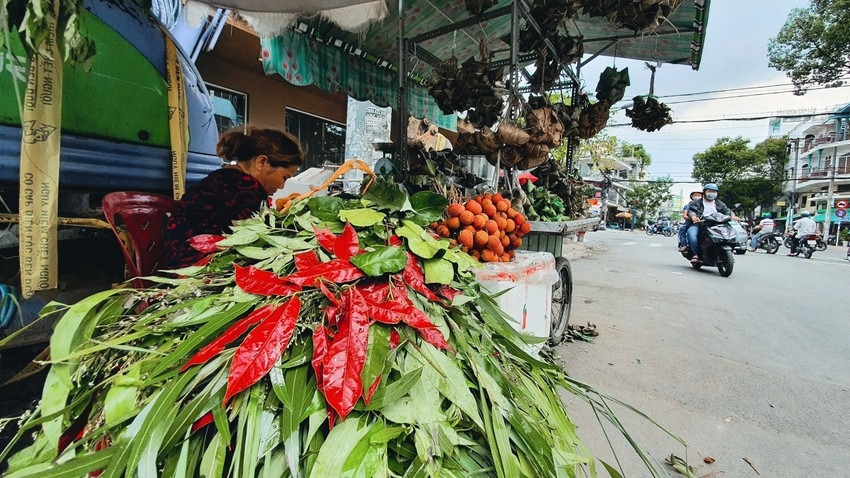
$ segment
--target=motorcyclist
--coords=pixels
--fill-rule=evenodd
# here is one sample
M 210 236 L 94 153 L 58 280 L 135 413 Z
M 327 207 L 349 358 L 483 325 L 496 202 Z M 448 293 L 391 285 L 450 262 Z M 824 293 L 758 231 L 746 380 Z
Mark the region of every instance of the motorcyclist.
M 687 238 L 687 230 L 692 225 L 688 214 L 688 203 L 683 208 L 682 214 L 684 222 L 679 229 L 679 241 L 678 246 L 680 252 L 686 252 L 688 247 Z M 690 193 L 689 197 L 691 201 L 702 198 L 702 191 L 695 191 Z
M 773 232 L 775 225 L 772 219 L 771 213 L 765 213 L 762 220 L 760 222 L 753 230 L 754 234 L 751 240 L 749 250 L 751 253 L 757 249 L 760 238 L 765 236 Z
M 721 201 L 717 198 L 719 190 L 718 186 L 714 183 L 706 183 L 703 188 L 702 198 L 692 200 L 688 206 L 688 217 L 693 224 L 697 225 L 701 222 L 703 217 L 718 212 L 722 214 L 731 215 L 733 219 L 737 219 L 728 207 Z M 699 252 L 698 239 L 699 227 L 690 227 L 687 231 L 688 242 L 690 250 L 692 254 L 691 263 L 698 263 L 700 260 L 698 256 Z
M 817 229 L 816 223 L 811 218 L 811 213 L 808 211 L 803 211 L 799 220 L 794 223 L 795 235 L 792 241 L 790 253 L 787 256 L 797 256 L 798 254 L 797 250 L 800 240 L 806 240 L 807 236 L 815 234 Z

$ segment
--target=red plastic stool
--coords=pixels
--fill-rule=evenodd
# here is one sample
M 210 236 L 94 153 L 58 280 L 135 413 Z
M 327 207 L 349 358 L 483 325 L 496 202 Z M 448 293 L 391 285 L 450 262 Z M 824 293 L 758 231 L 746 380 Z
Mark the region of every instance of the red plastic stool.
M 146 283 L 139 278 L 153 273 L 164 260 L 164 232 L 169 213 L 174 207 L 176 203 L 173 199 L 156 194 L 141 192 L 114 192 L 106 195 L 102 202 L 103 211 L 107 221 L 121 244 L 128 272 L 134 278 L 132 282 L 135 288 L 146 288 Z M 130 238 L 130 245 L 122 238 L 121 224 Z

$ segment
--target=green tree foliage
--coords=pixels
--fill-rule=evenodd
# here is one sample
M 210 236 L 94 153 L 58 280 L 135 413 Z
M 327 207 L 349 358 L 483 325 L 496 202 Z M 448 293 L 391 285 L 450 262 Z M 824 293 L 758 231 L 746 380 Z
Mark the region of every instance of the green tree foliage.
M 788 155 L 786 138 L 770 138 L 751 148 L 748 140 L 741 137 L 733 138 L 724 137 L 717 140 L 715 144 L 707 150 L 693 156 L 694 166 L 692 176 L 703 183 L 716 181 L 720 186 L 720 198 L 731 207 L 739 203 L 739 208 L 747 218 L 752 218 L 754 209 L 758 206 L 769 206 L 777 196 L 781 195 Z
M 654 181 L 637 185 L 632 187 L 632 191 L 628 191 L 625 198 L 627 204 L 637 211 L 636 224 L 644 224 L 647 218 L 655 216 L 660 210 L 662 205 L 671 200 L 673 196 L 670 190 L 673 184 L 672 178 L 666 177 Z
M 599 169 L 605 172 L 611 171 L 613 167 L 610 163 L 610 159 L 617 157 L 619 141 L 616 136 L 609 135 L 601 133 L 596 136 L 586 141 L 582 141 L 579 147 L 578 154 L 578 158 L 590 158 L 593 164 L 599 167 Z
M 652 160 L 651 155 L 646 150 L 642 144 L 632 144 L 625 141 L 622 141 L 620 145 L 620 154 L 624 157 L 634 157 L 640 159 L 642 169 L 650 165 Z
M 798 8 L 791 11 L 785 23 L 776 36 L 770 40 L 768 49 L 769 65 L 785 73 L 791 78 L 797 94 L 803 94 L 810 85 L 824 85 L 830 87 L 840 86 L 844 83 L 841 78 L 850 72 L 850 4 L 850 0 L 812 0 L 807 8 Z

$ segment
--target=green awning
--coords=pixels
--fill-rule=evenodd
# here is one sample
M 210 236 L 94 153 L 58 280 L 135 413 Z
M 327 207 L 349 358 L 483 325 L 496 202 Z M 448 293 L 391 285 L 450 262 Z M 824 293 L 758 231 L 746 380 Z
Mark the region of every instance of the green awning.
M 850 224 L 850 216 L 846 216 L 842 219 L 843 218 L 838 218 L 835 214 L 835 210 L 833 209 L 830 215 L 831 219 L 830 220 L 831 223 L 837 223 L 841 222 L 843 224 Z M 817 223 L 821 223 L 825 222 L 825 212 L 822 212 L 815 215 L 812 219 Z

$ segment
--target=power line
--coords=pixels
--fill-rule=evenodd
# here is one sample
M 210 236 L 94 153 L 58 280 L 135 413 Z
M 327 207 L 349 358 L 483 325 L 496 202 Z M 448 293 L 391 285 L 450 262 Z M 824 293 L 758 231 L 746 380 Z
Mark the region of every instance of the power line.
M 808 118 L 812 117 L 836 114 L 836 112 L 820 112 L 822 113 L 798 114 L 788 115 L 766 114 L 761 114 L 761 116 L 755 116 L 736 118 L 725 118 L 703 119 L 679 120 L 673 120 L 672 124 L 706 123 L 730 121 L 754 121 L 775 118 L 779 119 L 786 118 Z M 617 123 L 606 127 L 614 127 L 631 126 L 631 123 Z
M 753 97 L 771 95 L 793 93 L 794 90 L 782 90 L 782 91 L 754 93 L 707 98 L 696 99 L 666 102 L 666 105 L 690 103 L 721 100 Z M 811 88 L 810 90 L 820 90 L 827 89 L 827 87 L 819 87 L 815 88 Z M 844 85 L 846 86 L 833 87 L 832 89 L 850 87 L 850 85 Z

